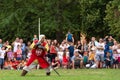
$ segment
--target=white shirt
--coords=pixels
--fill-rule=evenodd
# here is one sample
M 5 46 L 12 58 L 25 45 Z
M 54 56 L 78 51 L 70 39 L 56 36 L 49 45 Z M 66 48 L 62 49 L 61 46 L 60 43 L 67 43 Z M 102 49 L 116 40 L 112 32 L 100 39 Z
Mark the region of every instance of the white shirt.
M 62 51 L 58 51 L 58 56 L 61 61 L 63 58 L 63 52 Z
M 0 58 L 4 59 L 5 55 L 5 50 L 1 50 L 0 48 Z
M 96 52 L 96 54 L 104 54 L 104 50 L 101 50 L 97 49 Z M 105 44 L 103 43 L 98 43 L 97 47 L 101 47 L 105 49 Z
M 16 52 L 18 44 L 19 45 L 20 45 L 22 44 L 18 42 L 14 42 L 14 47 L 13 45 L 14 49 L 13 47 L 13 52 Z

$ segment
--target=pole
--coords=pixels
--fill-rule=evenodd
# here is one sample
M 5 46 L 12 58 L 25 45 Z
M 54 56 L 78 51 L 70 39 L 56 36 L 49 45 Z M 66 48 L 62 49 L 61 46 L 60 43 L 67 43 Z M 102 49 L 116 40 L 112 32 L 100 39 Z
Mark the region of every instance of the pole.
M 38 31 L 39 41 L 40 39 L 40 17 L 39 19 L 38 22 L 39 20 L 38 25 Z

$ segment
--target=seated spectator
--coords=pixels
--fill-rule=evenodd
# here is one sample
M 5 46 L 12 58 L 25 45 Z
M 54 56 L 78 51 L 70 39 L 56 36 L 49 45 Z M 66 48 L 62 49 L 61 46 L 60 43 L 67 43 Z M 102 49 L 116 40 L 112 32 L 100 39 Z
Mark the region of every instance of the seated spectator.
M 87 63 L 86 68 L 96 68 L 95 59 L 95 51 L 96 50 L 92 49 L 91 50 L 89 53 L 88 60 L 88 65 Z
M 20 62 L 18 60 L 17 61 L 15 57 L 12 62 L 12 69 L 13 69 L 17 70 L 18 68 L 18 66 Z
M 75 50 L 74 52 L 74 56 L 72 58 L 72 68 L 74 69 L 79 68 L 83 66 L 83 59 L 81 55 L 80 55 L 78 51 L 80 50 Z
M 10 58 L 9 58 L 5 61 L 4 65 L 4 69 L 11 70 L 12 68 L 12 62 Z
M 25 59 L 24 61 L 23 59 L 18 65 L 18 70 L 22 70 L 26 63 Z
M 88 52 L 86 52 L 88 51 L 84 52 L 83 57 L 83 65 L 85 66 L 88 62 Z
M 67 56 L 67 52 L 65 51 L 63 55 L 62 66 L 64 68 L 68 68 L 69 61 L 69 57 Z
M 59 57 L 55 57 L 55 60 L 52 61 L 52 66 L 54 69 L 58 69 L 60 66 L 60 62 L 58 58 Z

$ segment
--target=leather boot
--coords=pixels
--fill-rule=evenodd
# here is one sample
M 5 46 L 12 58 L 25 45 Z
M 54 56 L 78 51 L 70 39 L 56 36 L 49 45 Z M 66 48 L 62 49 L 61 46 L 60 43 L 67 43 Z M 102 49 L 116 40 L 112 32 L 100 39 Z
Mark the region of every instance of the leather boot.
M 21 75 L 21 76 L 25 76 L 28 72 L 29 71 L 23 70 L 22 74 Z

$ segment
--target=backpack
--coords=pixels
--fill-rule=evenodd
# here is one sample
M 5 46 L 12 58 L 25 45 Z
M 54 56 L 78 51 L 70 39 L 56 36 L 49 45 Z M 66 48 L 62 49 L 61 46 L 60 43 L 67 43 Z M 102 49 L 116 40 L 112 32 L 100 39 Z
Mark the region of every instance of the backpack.
M 67 39 L 67 41 L 72 42 L 72 34 L 68 34 Z

